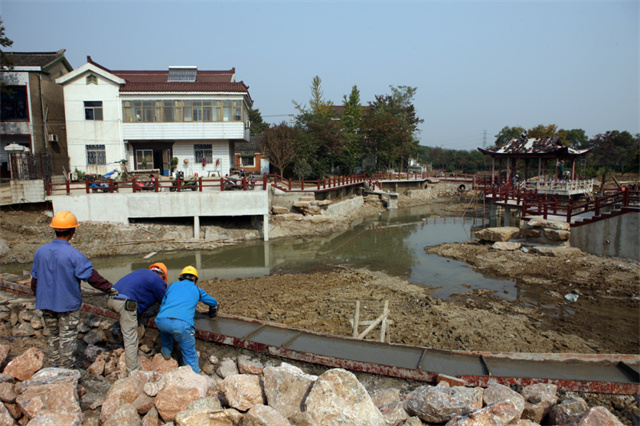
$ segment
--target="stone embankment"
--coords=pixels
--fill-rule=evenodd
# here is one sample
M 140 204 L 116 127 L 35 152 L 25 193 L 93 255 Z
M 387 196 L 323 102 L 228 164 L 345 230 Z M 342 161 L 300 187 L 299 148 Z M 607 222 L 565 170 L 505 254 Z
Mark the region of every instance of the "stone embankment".
M 0 345 L 0 425 L 52 425 L 229 425 L 255 426 L 260 425 L 411 425 L 434 424 L 461 425 L 551 424 L 564 425 L 617 425 L 622 423 L 604 407 L 589 407 L 583 399 L 573 394 L 558 395 L 555 384 L 537 384 L 513 389 L 497 384 L 485 388 L 465 387 L 462 380 L 442 375 L 437 386 L 418 384 L 410 388 L 387 388 L 368 391 L 353 373 L 342 369 L 328 369 L 317 375 L 307 373 L 299 367 L 273 359 L 263 361 L 246 354 L 225 356 L 220 360 L 214 355 L 201 353 L 201 374 L 195 374 L 189 366 L 179 367 L 174 359 L 166 360 L 152 348 L 158 348 L 157 331 L 148 328 L 141 346 L 141 370 L 126 374 L 122 348 L 107 350 L 117 333 L 111 333 L 115 320 L 93 316 L 83 318 L 84 327 L 80 335 L 83 351 L 81 360 L 88 368 L 76 370 L 45 367 L 44 342 L 46 334 L 39 311 L 30 302 L 18 304 L 11 308 L 0 305 L 3 330 L 16 336 L 31 337 L 33 345 L 23 353 L 11 356 L 12 345 Z

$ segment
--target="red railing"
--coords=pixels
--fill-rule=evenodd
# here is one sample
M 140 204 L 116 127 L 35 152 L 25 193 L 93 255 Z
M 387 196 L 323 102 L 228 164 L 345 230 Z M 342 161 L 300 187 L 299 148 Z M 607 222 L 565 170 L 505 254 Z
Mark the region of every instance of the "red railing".
M 246 177 L 235 179 L 224 177 L 199 177 L 195 179 L 179 180 L 162 180 L 158 179 L 142 180 L 135 179 L 129 180 L 112 180 L 99 182 L 88 180 L 73 182 L 67 180 L 63 183 L 57 183 L 45 182 L 47 196 L 64 194 L 69 195 L 81 193 L 110 193 L 119 192 L 123 190 L 135 193 L 142 192 L 161 192 L 166 191 L 175 192 L 213 190 L 227 191 L 232 190 L 250 190 L 259 189 L 266 190 L 268 179 L 266 174 L 261 177 L 251 178 Z

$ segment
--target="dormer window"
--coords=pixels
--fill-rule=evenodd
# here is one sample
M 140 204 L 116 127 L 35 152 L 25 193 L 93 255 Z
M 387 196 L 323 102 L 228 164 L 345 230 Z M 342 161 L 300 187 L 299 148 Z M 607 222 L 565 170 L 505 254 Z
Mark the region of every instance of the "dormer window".
M 93 75 L 88 75 L 86 78 L 86 85 L 93 84 L 97 85 L 98 83 L 98 81 L 97 76 Z
M 168 82 L 195 82 L 197 77 L 197 66 L 169 66 Z

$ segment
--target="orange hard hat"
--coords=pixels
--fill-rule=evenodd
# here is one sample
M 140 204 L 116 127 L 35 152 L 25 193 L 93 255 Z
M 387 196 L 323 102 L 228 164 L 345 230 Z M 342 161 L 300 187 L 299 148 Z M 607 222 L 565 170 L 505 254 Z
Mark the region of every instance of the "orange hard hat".
M 60 211 L 53 217 L 51 222 L 50 227 L 59 230 L 64 230 L 78 227 L 79 224 L 75 215 L 69 211 Z
M 164 281 L 167 282 L 168 270 L 165 264 L 160 262 L 153 264 L 149 266 L 149 269 L 153 271 L 160 271 L 162 272 Z

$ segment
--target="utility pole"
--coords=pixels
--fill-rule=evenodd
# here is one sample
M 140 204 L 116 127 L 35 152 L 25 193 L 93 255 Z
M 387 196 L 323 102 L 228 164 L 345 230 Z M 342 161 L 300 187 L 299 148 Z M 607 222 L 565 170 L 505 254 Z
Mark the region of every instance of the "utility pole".
M 484 130 L 483 139 L 482 145 L 483 149 L 486 149 L 487 143 L 487 130 Z

